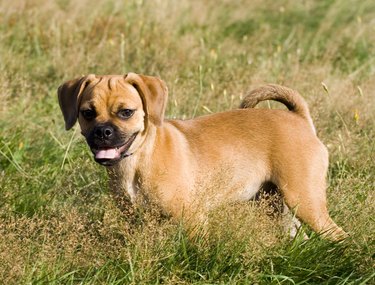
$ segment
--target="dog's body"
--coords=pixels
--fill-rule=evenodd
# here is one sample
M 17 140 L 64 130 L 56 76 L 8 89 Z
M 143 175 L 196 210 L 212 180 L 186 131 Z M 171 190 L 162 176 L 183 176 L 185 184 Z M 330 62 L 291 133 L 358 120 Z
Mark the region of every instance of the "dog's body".
M 93 75 L 67 82 L 59 88 L 59 102 L 64 115 L 67 129 L 71 128 L 78 118 L 82 131 L 90 146 L 97 162 L 108 166 L 111 187 L 117 198 L 128 196 L 134 203 L 139 195 L 155 202 L 166 212 L 177 218 L 184 217 L 192 221 L 203 222 L 208 212 L 213 208 L 226 203 L 251 200 L 265 182 L 273 182 L 281 192 L 287 206 L 295 211 L 296 216 L 317 232 L 323 233 L 332 239 L 341 239 L 347 234 L 330 219 L 326 206 L 325 179 L 328 166 L 328 154 L 326 149 L 316 136 L 306 103 L 296 92 L 281 86 L 271 85 L 255 90 L 244 99 L 240 109 L 215 114 L 184 121 L 163 119 L 167 97 L 167 89 L 161 80 L 151 77 L 131 73 L 125 76 L 107 76 L 97 77 Z M 285 104 L 292 111 L 252 109 L 259 101 L 270 99 L 276 100 Z

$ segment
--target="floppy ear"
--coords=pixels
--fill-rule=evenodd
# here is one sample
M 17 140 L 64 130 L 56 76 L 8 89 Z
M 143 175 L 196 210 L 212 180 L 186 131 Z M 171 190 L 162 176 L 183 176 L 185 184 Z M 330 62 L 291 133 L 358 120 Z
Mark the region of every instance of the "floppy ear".
M 134 86 L 140 95 L 143 103 L 145 112 L 147 117 L 154 125 L 159 126 L 161 125 L 164 119 L 164 115 L 166 107 L 168 95 L 168 90 L 166 84 L 159 78 L 155 77 L 140 75 L 133 73 L 128 73 L 125 77 L 125 81 L 126 81 Z
M 61 85 L 58 89 L 58 98 L 60 107 L 64 117 L 66 130 L 71 129 L 77 121 L 78 113 L 78 104 L 79 98 L 83 91 L 92 80 L 95 79 L 95 75 L 91 74 L 90 75 L 68 81 Z

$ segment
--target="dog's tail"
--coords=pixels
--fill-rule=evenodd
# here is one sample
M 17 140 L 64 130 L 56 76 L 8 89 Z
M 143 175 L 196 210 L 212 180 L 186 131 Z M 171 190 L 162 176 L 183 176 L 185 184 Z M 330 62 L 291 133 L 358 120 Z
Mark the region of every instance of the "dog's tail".
M 290 111 L 294 112 L 302 117 L 307 120 L 315 134 L 316 132 L 307 104 L 300 94 L 296 91 L 286 87 L 274 84 L 269 84 L 264 86 L 260 87 L 249 92 L 245 97 L 241 103 L 240 108 L 244 109 L 247 108 L 254 108 L 259 102 L 267 100 L 272 100 L 277 101 L 284 104 Z

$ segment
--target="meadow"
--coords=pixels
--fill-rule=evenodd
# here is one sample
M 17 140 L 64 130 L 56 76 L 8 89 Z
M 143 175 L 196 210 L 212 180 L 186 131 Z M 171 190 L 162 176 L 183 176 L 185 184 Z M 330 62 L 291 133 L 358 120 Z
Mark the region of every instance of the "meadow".
M 371 0 L 306 0 L 302 1 L 240 0 L 229 1 L 165 0 L 146 1 L 136 0 L 71 1 L 67 0 L 2 0 L 0 7 L 0 284 L 375 284 L 375 2 Z M 280 227 L 267 214 L 261 204 L 232 205 L 214 216 L 209 237 L 200 236 L 190 239 L 182 226 L 160 217 L 152 211 L 145 211 L 137 223 L 131 223 L 117 208 L 109 192 L 105 169 L 94 162 L 77 126 L 66 133 L 57 98 L 57 87 L 65 81 L 86 74 L 124 74 L 128 71 L 161 77 L 169 86 L 168 118 L 188 118 L 236 108 L 248 90 L 266 83 L 278 83 L 298 90 L 307 101 L 319 136 L 330 151 L 329 186 L 327 190 L 330 212 L 334 220 L 351 235 L 344 243 L 333 244 L 304 228 L 310 239 L 305 241 L 301 233 L 292 241 L 280 231 Z M 262 108 L 281 108 L 276 104 L 262 104 Z

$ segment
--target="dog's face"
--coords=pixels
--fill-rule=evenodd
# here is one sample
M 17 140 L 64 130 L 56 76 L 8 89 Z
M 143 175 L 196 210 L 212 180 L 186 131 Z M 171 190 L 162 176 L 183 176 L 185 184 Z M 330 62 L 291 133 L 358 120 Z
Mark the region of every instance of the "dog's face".
M 65 119 L 66 129 L 70 129 L 78 119 L 82 133 L 93 153 L 96 162 L 106 166 L 111 166 L 135 152 L 147 135 L 147 130 L 150 124 L 162 125 L 167 97 L 167 89 L 163 81 L 157 78 L 130 73 L 124 76 L 99 76 L 91 75 L 69 81 L 60 86 L 58 91 L 59 103 Z

